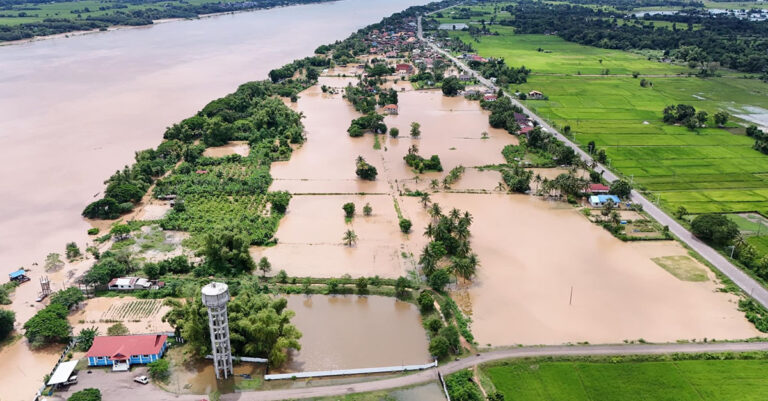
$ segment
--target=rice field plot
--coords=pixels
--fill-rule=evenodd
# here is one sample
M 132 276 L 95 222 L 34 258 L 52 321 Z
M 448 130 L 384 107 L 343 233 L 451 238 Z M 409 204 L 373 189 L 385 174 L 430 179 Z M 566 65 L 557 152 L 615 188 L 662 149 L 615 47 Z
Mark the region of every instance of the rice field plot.
M 500 36 L 486 36 L 479 38 L 479 42 L 475 42 L 466 31 L 452 33 L 466 42 L 471 43 L 481 56 L 503 57 L 509 64 L 517 66 L 524 65 L 538 74 L 567 74 L 600 75 L 606 68 L 613 74 L 630 74 L 636 70 L 644 74 L 676 74 L 689 72 L 687 67 L 649 61 L 643 56 L 631 53 L 591 47 L 568 42 L 556 36 L 534 35 L 514 35 L 513 27 L 493 26 L 493 30 L 499 32 Z M 537 51 L 540 47 L 543 51 Z
M 728 125 L 732 131 L 752 115 L 768 112 L 768 84 L 756 80 L 740 78 L 733 72 L 723 71 L 724 77 L 704 79 L 687 76 L 687 66 L 656 62 L 636 53 L 590 47 L 568 42 L 551 35 L 515 35 L 511 27 L 492 26 L 500 35 L 480 37 L 477 42 L 465 32 L 455 32 L 451 34 L 472 43 L 480 55 L 486 57 L 503 57 L 512 66 L 524 65 L 533 71 L 526 84 L 510 85 L 510 91 L 541 90 L 549 100 L 530 100 L 525 103 L 535 112 L 557 126 L 570 125 L 573 139 L 584 148 L 590 142 L 606 150 L 613 170 L 632 180 L 640 189 L 652 192 L 664 208 L 671 210 L 684 205 L 691 213 L 768 211 L 768 157 L 752 149 L 753 139 L 712 126 L 691 131 L 684 127 L 664 124 L 661 119 L 664 106 L 685 103 L 712 114 L 724 110 L 735 116 Z M 654 85 L 644 88 L 638 84 L 644 76 Z M 638 72 L 641 76 L 633 79 L 632 72 Z
M 151 317 L 159 312 L 162 306 L 162 300 L 150 299 L 145 300 L 135 300 L 127 302 L 112 304 L 101 316 L 101 321 L 131 321 L 140 320 Z
M 764 399 L 768 384 L 764 379 L 768 371 L 768 360 L 692 360 L 688 361 L 649 362 L 536 362 L 518 361 L 482 368 L 484 374 L 488 376 L 496 389 L 504 394 L 506 400 L 536 401 L 541 400 L 599 400 L 603 401 L 666 400 L 732 400 L 755 401 Z

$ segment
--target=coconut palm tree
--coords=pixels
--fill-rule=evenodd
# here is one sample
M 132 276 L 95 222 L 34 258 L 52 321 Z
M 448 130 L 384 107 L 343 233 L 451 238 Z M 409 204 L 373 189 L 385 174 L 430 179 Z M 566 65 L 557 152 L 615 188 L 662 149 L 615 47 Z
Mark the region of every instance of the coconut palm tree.
M 453 208 L 449 213 L 449 216 L 453 222 L 458 222 L 461 216 L 461 212 L 456 208 Z
M 449 181 L 448 177 L 444 177 L 442 181 L 442 185 L 443 189 L 447 189 L 446 190 L 450 189 L 450 179 Z
M 428 210 L 429 215 L 434 219 L 437 220 L 442 214 L 442 210 L 438 203 L 433 203 L 429 209 Z
M 424 209 L 426 209 L 431 201 L 430 196 L 428 193 L 423 193 L 421 196 L 420 200 Z
M 349 247 L 350 247 L 357 242 L 358 238 L 358 237 L 354 231 L 349 229 L 344 233 L 343 240 L 344 244 Z
M 537 193 L 539 189 L 540 189 L 542 180 L 542 176 L 538 173 L 534 176 L 534 182 L 536 183 L 537 189 Z
M 430 221 L 425 228 L 424 235 L 424 236 L 430 239 L 433 239 L 435 234 L 435 227 Z
M 440 184 L 438 180 L 436 179 L 432 179 L 429 185 L 432 190 L 436 190 L 439 188 Z
M 507 191 L 505 183 L 500 181 L 494 189 L 494 190 L 499 191 Z

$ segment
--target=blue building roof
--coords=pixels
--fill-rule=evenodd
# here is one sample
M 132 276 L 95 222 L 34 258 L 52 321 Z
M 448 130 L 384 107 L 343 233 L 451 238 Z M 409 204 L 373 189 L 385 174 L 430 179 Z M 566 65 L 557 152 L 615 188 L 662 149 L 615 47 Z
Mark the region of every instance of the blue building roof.
M 24 269 L 20 269 L 18 270 L 13 272 L 9 274 L 10 279 L 14 279 L 20 277 L 20 276 L 25 275 L 26 271 Z
M 592 195 L 594 196 L 590 196 L 590 202 L 593 203 L 600 203 L 600 204 L 608 202 L 610 199 L 614 204 L 618 204 L 617 205 L 621 202 L 619 197 L 615 195 Z

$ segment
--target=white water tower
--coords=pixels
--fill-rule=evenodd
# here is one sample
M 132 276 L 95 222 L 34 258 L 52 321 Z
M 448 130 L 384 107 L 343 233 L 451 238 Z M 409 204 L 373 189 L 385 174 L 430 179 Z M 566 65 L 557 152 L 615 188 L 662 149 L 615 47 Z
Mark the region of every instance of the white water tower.
M 228 287 L 225 283 L 212 282 L 202 288 L 202 302 L 208 308 L 209 326 L 213 352 L 215 371 L 217 379 L 226 379 L 233 374 L 233 367 L 231 351 L 227 312 L 227 303 L 230 298 L 228 291 Z

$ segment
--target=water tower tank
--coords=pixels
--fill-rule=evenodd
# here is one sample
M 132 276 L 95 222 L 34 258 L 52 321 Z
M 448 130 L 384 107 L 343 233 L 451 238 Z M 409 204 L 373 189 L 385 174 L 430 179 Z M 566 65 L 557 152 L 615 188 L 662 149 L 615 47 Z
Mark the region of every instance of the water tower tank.
M 209 326 L 216 375 L 217 379 L 227 378 L 233 374 L 232 359 L 230 341 L 230 335 L 228 326 L 227 303 L 230 299 L 227 285 L 223 283 L 212 282 L 202 288 L 202 302 L 208 308 Z

